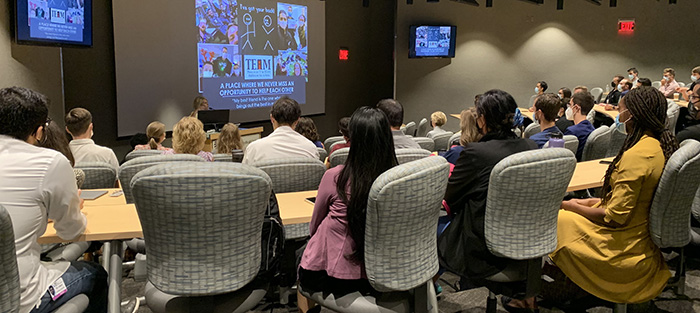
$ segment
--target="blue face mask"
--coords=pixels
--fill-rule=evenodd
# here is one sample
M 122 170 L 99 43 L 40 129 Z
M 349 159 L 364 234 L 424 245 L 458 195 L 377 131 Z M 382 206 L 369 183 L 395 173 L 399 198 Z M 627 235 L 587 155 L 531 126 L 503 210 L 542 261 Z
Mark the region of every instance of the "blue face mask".
M 622 92 L 623 90 L 622 84 L 618 84 L 617 89 L 618 91 Z
M 615 120 L 615 127 L 617 131 L 623 134 L 627 135 L 626 126 L 626 122 L 620 122 L 619 119 L 619 113 Z M 621 111 L 620 113 L 627 111 L 628 110 L 623 110 L 625 111 Z M 631 120 L 631 117 L 630 118 Z M 628 120 L 629 122 L 629 119 Z
M 537 87 L 535 87 L 535 93 L 538 94 L 539 92 L 539 88 Z
M 629 79 L 633 80 L 634 79 L 634 75 L 630 74 L 629 76 L 628 74 Z
M 692 75 L 691 77 L 691 81 L 696 82 L 698 81 L 698 78 L 696 76 Z

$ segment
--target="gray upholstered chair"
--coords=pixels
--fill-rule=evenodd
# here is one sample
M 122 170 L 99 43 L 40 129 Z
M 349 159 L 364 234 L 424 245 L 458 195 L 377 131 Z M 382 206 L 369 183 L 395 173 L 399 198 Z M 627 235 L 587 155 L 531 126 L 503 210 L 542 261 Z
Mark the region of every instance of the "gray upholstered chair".
M 79 162 L 81 163 L 76 163 L 74 167 L 82 170 L 85 174 L 85 180 L 82 187 L 84 189 L 93 189 L 114 188 L 117 178 L 117 171 L 110 164 L 102 162 Z
M 76 180 L 76 182 L 78 189 L 82 189 L 82 187 L 85 181 L 85 173 L 83 170 L 76 168 L 73 169 Z
M 416 131 L 417 127 L 415 122 L 414 121 L 410 121 L 412 122 L 407 123 L 405 127 L 405 128 L 402 129 L 406 135 L 413 136 L 415 136 Z
M 436 234 L 439 211 L 448 180 L 449 166 L 445 159 L 436 157 L 423 159 L 394 167 L 378 177 L 372 185 L 368 201 L 365 236 L 365 266 L 368 279 L 373 288 L 382 293 L 379 297 L 363 296 L 356 292 L 336 299 L 333 294 L 326 294 L 319 292 L 311 294 L 299 288 L 303 295 L 330 309 L 341 312 L 438 312 L 437 303 L 433 287 L 432 278 L 438 271 Z
M 426 137 L 428 132 L 430 131 L 430 123 L 427 118 L 422 118 L 419 123 L 417 128 L 415 137 Z
M 434 141 L 430 138 L 424 137 L 412 137 L 413 140 L 423 149 L 430 151 L 434 151 L 435 145 Z
M 675 130 L 677 122 L 679 117 L 680 111 L 680 107 L 676 104 L 674 100 L 670 99 L 667 99 L 667 117 L 665 125 L 667 126 L 665 127 L 675 133 Z
M 329 148 L 329 154 L 333 154 L 330 151 L 333 151 L 333 147 L 334 149 L 337 145 L 346 144 L 346 141 L 345 140 L 341 140 L 336 142 L 335 142 L 331 145 L 330 150 Z
M 617 155 L 623 146 L 626 139 L 627 135 L 620 132 L 614 127 L 610 127 L 609 132 L 608 130 L 608 135 L 610 139 L 609 143 L 608 150 L 606 157 L 612 157 Z
M 273 190 L 277 193 L 304 191 L 313 190 L 317 189 L 326 169 L 325 165 L 320 160 L 304 157 L 297 157 L 293 158 L 262 160 L 251 165 L 260 169 L 267 173 L 272 181 Z
M 428 136 L 435 142 L 435 150 L 438 151 L 445 151 L 449 149 L 449 140 L 453 133 L 448 131 L 446 132 L 440 133 L 432 136 Z
M 586 118 L 591 124 L 593 124 L 595 119 L 596 111 L 593 109 L 591 109 L 587 115 Z
M 245 312 L 255 307 L 265 294 L 266 287 L 264 282 L 254 281 L 261 263 L 261 232 L 264 214 L 269 201 L 272 181 L 262 170 L 243 164 L 224 162 L 200 163 L 181 162 L 172 164 L 160 164 L 139 172 L 132 180 L 131 185 L 148 250 L 147 267 L 148 284 L 145 289 L 146 302 L 153 312 Z
M 537 99 L 538 95 L 536 94 L 534 95 L 532 95 L 529 100 L 528 104 L 528 108 L 533 107 L 536 99 Z
M 591 95 L 593 96 L 594 100 L 595 103 L 599 103 L 601 99 L 603 93 L 603 89 L 600 87 L 595 87 L 590 90 Z
M 119 173 L 119 178 L 127 203 L 133 203 L 134 199 L 130 187 L 132 178 L 139 172 L 149 167 L 163 163 L 174 162 L 204 162 L 204 159 L 196 155 L 186 154 L 176 154 L 172 155 L 160 155 L 141 157 L 125 162 L 120 166 Z
M 590 133 L 587 139 L 582 155 L 582 161 L 586 161 L 604 158 L 607 157 L 607 153 L 610 140 L 609 133 L 609 127 L 604 125 Z
M 325 161 L 328 155 L 328 152 L 323 148 L 317 148 L 319 153 L 319 160 L 323 162 Z
M 13 228 L 11 218 L 8 212 L 4 207 L 0 205 L 0 267 L 3 269 L 0 272 L 0 312 L 5 313 L 15 313 L 19 312 L 20 296 L 20 282 L 15 245 Z M 79 313 L 84 312 L 89 303 L 88 296 L 81 294 L 74 297 L 52 313 Z
M 213 154 L 213 160 L 216 162 L 231 162 L 233 161 L 232 156 L 232 154 L 228 153 L 215 153 L 217 154 Z
M 573 135 L 564 135 L 563 138 L 565 142 L 565 148 L 571 151 L 575 154 L 576 154 L 578 147 L 579 142 L 577 137 Z M 544 148 L 548 148 L 549 146 L 549 142 L 546 142 L 543 147 Z
M 657 89 L 659 89 L 661 86 L 661 82 L 659 81 L 653 81 L 652 83 L 652 87 L 653 87 Z
M 395 149 L 395 153 L 399 164 L 403 164 L 424 158 L 428 157 L 432 154 L 430 151 L 423 149 Z
M 338 165 L 344 164 L 348 156 L 350 148 L 346 148 L 342 148 L 337 150 L 330 155 L 329 160 L 330 164 L 330 168 L 334 167 Z
M 523 132 L 523 138 L 528 138 L 533 135 L 538 133 L 541 131 L 540 126 L 537 122 L 533 122 L 526 127 Z
M 124 161 L 128 161 L 135 158 L 145 156 L 149 156 L 162 154 L 163 151 L 157 150 L 133 150 L 126 155 Z
M 487 304 L 487 312 L 496 312 L 496 293 L 508 294 L 512 292 L 503 287 L 503 283 L 525 281 L 526 285 L 525 297 L 531 297 L 539 294 L 542 257 L 555 250 L 557 243 L 557 222 L 560 205 L 572 176 L 576 165 L 575 155 L 567 149 L 556 148 L 526 151 L 509 156 L 497 163 L 490 174 L 484 224 L 486 244 L 490 252 L 497 256 L 517 260 L 501 272 L 486 278 L 490 292 Z M 542 174 L 543 168 L 547 168 L 547 175 Z M 522 188 L 523 184 L 530 187 Z
M 460 145 L 461 131 L 458 132 L 453 134 L 450 138 L 448 142 L 448 150 L 454 145 Z
M 332 145 L 336 142 L 345 140 L 343 136 L 331 136 L 333 137 L 328 137 L 323 143 L 325 148 L 328 153 L 330 153 Z

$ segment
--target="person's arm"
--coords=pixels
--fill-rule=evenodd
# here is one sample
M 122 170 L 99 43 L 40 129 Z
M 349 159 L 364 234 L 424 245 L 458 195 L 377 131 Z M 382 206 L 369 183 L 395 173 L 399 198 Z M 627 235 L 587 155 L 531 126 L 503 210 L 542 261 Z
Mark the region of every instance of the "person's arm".
M 608 224 L 605 220 L 606 213 L 606 209 L 601 207 L 594 207 L 593 204 L 576 199 L 571 199 L 573 200 L 563 201 L 560 209 L 573 212 L 578 214 L 594 222 L 601 224 Z
M 54 221 L 54 227 L 58 236 L 65 240 L 71 240 L 83 233 L 86 227 L 87 221 L 84 215 L 80 212 L 82 202 L 79 195 L 75 179 L 75 175 L 66 158 L 60 156 L 55 158 L 48 170 L 45 178 L 41 186 L 44 197 L 44 204 L 48 214 L 48 218 Z
M 319 185 L 319 187 L 314 205 L 314 209 L 309 227 L 310 235 L 313 236 L 323 220 L 325 219 L 329 212 L 332 196 L 336 195 L 336 188 L 337 172 L 333 170 L 329 170 L 324 175 Z
M 450 212 L 454 214 L 464 209 L 466 198 L 465 194 L 469 192 L 471 189 L 476 187 L 479 182 L 479 173 L 481 169 L 479 162 L 475 158 L 471 150 L 466 149 L 461 152 L 455 164 L 454 168 L 450 177 L 449 176 L 448 184 L 444 198 L 445 202 L 450 208 Z

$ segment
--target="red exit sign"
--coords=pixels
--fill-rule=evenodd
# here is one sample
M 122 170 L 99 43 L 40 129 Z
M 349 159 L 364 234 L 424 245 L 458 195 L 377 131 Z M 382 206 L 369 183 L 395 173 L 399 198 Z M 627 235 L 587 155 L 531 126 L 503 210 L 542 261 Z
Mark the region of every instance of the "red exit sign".
M 618 23 L 618 32 L 621 33 L 633 33 L 635 29 L 635 20 L 633 19 L 631 20 L 619 20 Z
M 347 48 L 340 48 L 339 51 L 339 60 L 345 61 L 349 60 L 349 49 Z

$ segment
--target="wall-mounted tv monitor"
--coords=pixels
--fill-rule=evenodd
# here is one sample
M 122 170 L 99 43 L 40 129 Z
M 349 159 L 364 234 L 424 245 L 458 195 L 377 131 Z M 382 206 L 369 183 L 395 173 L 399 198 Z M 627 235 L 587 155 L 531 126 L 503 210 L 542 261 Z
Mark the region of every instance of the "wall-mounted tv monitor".
M 456 26 L 440 25 L 415 25 L 410 27 L 409 58 L 453 58 L 455 54 Z
M 65 46 L 92 46 L 92 0 L 15 0 L 15 40 L 19 44 Z

